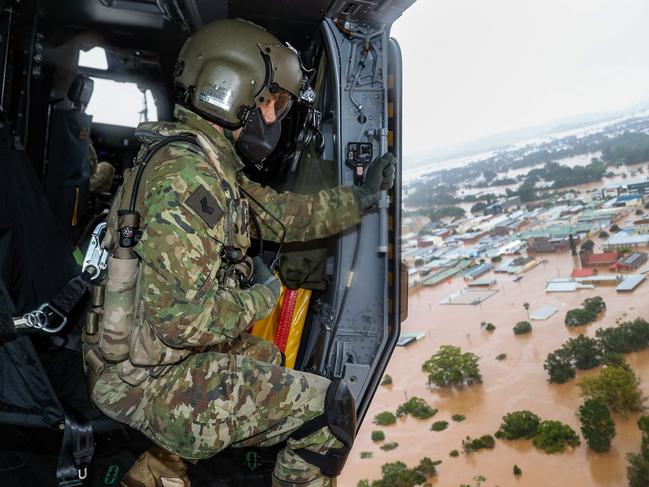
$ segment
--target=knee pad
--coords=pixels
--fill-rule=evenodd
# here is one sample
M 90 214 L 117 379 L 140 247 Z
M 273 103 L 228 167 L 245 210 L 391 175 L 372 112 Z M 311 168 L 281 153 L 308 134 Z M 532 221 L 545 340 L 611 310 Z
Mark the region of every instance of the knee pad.
M 354 441 L 356 430 L 356 410 L 355 401 L 351 392 L 346 383 L 340 380 L 335 380 L 330 383 L 325 396 L 325 410 L 323 414 L 311 420 L 295 431 L 291 437 L 297 439 L 302 439 L 326 426 L 338 441 L 344 444 L 339 448 L 330 448 L 326 454 L 321 454 L 305 449 L 294 450 L 297 454 L 307 462 L 318 467 L 323 475 L 330 477 L 335 477 L 341 473 Z

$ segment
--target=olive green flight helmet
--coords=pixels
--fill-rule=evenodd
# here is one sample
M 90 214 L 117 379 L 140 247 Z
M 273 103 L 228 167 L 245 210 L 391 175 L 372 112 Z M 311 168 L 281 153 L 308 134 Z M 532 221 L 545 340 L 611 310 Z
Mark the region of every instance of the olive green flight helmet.
M 239 19 L 227 19 L 212 22 L 203 27 L 186 41 L 179 55 L 175 75 L 175 83 L 184 102 L 203 115 L 227 127 L 235 128 L 241 125 L 250 109 L 267 101 L 271 94 L 281 92 L 287 96 L 277 97 L 282 105 L 275 101 L 278 118 L 290 107 L 291 99 L 299 97 L 303 79 L 303 75 L 299 58 L 295 50 L 283 44 L 274 36 L 258 25 Z

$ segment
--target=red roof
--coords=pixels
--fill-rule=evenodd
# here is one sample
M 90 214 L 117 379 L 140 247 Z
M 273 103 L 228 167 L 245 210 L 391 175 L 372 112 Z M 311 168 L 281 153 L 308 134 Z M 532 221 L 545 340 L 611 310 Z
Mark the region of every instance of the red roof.
M 588 254 L 584 256 L 584 262 L 590 264 L 608 264 L 616 262 L 618 258 L 618 252 L 605 252 L 603 253 L 598 253 Z
M 574 269 L 572 272 L 571 276 L 574 278 L 583 277 L 589 277 L 593 275 L 595 270 L 591 269 Z

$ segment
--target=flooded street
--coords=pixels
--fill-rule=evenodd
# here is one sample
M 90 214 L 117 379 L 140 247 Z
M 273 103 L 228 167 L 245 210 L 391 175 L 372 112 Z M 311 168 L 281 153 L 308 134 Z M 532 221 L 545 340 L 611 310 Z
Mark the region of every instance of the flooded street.
M 451 450 L 461 450 L 461 442 L 467 435 L 472 437 L 496 433 L 503 415 L 511 411 L 529 409 L 544 419 L 556 419 L 571 425 L 581 437 L 576 411 L 581 402 L 574 380 L 562 385 L 548 384 L 543 365 L 546 356 L 579 332 L 567 328 L 563 322 L 567 310 L 579 306 L 586 297 L 602 296 L 608 308 L 599 320 L 585 328 L 585 334 L 593 336 L 597 328 L 615 325 L 615 319 L 649 318 L 649 282 L 644 283 L 632 294 L 618 294 L 613 286 L 568 293 L 544 293 L 546 281 L 558 277 L 568 277 L 573 266 L 570 253 L 544 256 L 549 261 L 531 270 L 518 282 L 513 282 L 513 276 L 491 273 L 483 277 L 496 277 L 498 293 L 478 305 L 440 305 L 440 301 L 467 284 L 459 277 L 435 287 L 410 289 L 409 318 L 403 325 L 404 332 L 425 332 L 426 336 L 412 345 L 396 349 L 387 370 L 394 382 L 392 386 L 381 386 L 373 400 L 345 469 L 339 480 L 340 487 L 355 487 L 360 479 L 380 479 L 382 463 L 400 460 L 412 468 L 423 456 L 442 461 L 436 477 L 431 480 L 433 485 L 455 487 L 463 483 L 473 485 L 472 478 L 480 474 L 488 479 L 482 486 L 569 487 L 581 486 L 616 487 L 626 486 L 625 454 L 640 451 L 640 435 L 636 425 L 638 413 L 625 418 L 614 415 L 617 434 L 608 453 L 598 454 L 588 449 L 582 436 L 582 446 L 552 456 L 535 449 L 529 440 L 506 441 L 496 440 L 496 448 L 454 458 L 448 457 Z M 445 344 L 456 345 L 479 356 L 483 383 L 460 390 L 446 391 L 428 388 L 421 364 Z M 392 411 L 412 396 L 422 397 L 439 412 L 432 418 L 424 421 L 409 417 L 399 418 L 396 425 L 378 427 L 371 422 L 378 412 Z M 532 321 L 533 333 L 516 337 L 511 330 L 516 322 L 528 319 L 523 302 L 529 302 L 531 312 L 545 305 L 554 305 L 560 310 L 546 321 Z M 649 351 L 626 355 L 626 359 L 641 378 L 643 390 L 649 395 Z M 371 431 L 379 429 L 385 432 L 386 442 L 399 442 L 397 449 L 385 453 L 370 438 Z M 441 420 L 449 421 L 448 429 L 440 432 L 430 431 L 431 423 Z M 492 334 L 479 329 L 482 321 L 491 321 L 497 328 Z M 518 479 L 512 475 L 513 464 L 519 465 L 523 473 Z M 458 423 L 451 420 L 452 414 L 464 414 L 467 420 Z M 360 459 L 360 452 L 372 452 L 372 458 Z M 495 356 L 507 353 L 506 361 L 497 361 Z M 578 379 L 586 373 L 578 372 Z

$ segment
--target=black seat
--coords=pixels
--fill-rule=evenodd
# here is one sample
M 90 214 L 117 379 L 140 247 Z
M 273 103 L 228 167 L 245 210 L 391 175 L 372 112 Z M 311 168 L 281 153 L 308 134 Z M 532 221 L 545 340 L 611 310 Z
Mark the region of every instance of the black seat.
M 94 89 L 94 81 L 86 75 L 78 74 L 74 79 L 67 93 L 67 97 L 72 103 L 72 110 L 77 111 L 84 112 L 92 96 Z

